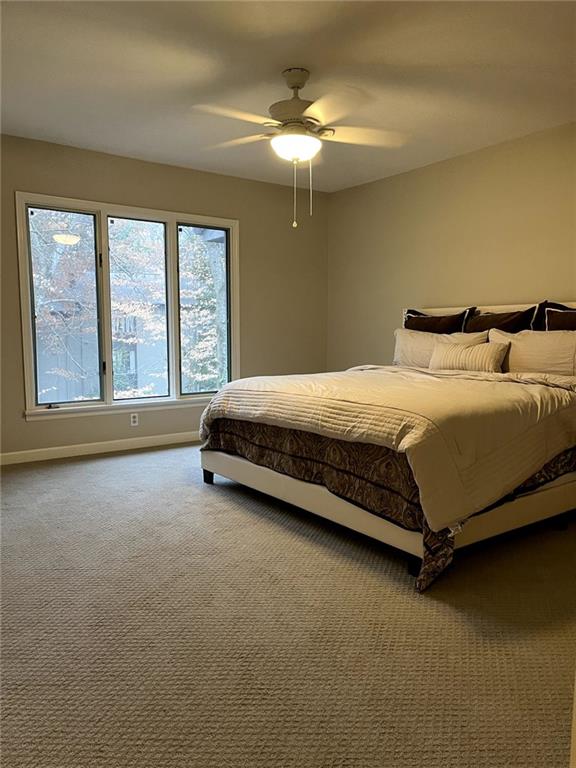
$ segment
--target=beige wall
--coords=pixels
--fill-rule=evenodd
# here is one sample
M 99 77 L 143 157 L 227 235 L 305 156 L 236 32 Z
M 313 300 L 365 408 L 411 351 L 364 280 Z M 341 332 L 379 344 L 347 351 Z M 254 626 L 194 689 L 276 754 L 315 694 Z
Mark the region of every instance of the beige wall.
M 367 362 L 390 362 L 393 349 L 393 329 L 399 326 L 402 307 L 441 306 L 527 302 L 545 298 L 576 299 L 576 124 L 571 124 L 428 166 L 421 169 L 329 195 L 327 364 L 330 370 Z
M 2 419 L 4 452 L 195 430 L 202 408 L 190 407 L 140 413 L 140 428 L 129 428 L 127 413 L 29 422 L 24 419 L 24 391 L 19 302 L 14 194 L 15 190 L 240 219 L 240 339 L 242 375 L 321 371 L 325 363 L 325 195 L 317 194 L 314 218 L 302 216 L 298 230 L 291 229 L 291 188 L 147 162 L 13 137 L 2 137 Z
M 5 136 L 2 147 L 2 296 L 3 452 L 196 430 L 201 408 L 186 406 L 172 410 L 141 412 L 139 429 L 129 428 L 127 413 L 25 422 L 14 203 L 14 191 L 19 190 L 240 219 L 240 254 L 241 374 L 246 375 L 335 369 L 365 362 L 389 362 L 402 307 L 505 303 L 576 298 L 576 124 L 571 124 L 439 163 L 401 175 L 329 195 L 318 194 L 315 217 L 303 217 L 298 231 L 290 227 L 291 192 L 288 188 Z

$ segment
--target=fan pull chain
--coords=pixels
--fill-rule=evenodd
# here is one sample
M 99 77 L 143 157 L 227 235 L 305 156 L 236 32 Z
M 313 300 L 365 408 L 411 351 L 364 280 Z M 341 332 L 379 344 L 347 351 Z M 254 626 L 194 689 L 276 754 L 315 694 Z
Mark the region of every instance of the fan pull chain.
M 313 207 L 312 200 L 313 196 L 312 179 L 312 161 L 313 160 L 309 159 L 309 215 L 312 216 L 313 214 Z
M 296 229 L 298 225 L 297 220 L 297 160 L 293 160 L 293 218 L 292 227 Z

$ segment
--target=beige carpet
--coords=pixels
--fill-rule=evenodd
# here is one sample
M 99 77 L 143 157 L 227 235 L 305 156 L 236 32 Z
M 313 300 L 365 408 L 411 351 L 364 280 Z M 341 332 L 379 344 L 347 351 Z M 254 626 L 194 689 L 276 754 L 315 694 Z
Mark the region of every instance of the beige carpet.
M 548 525 L 464 553 L 451 571 L 430 592 L 417 596 L 399 553 L 224 480 L 212 487 L 202 485 L 197 449 L 183 448 L 7 468 L 4 479 L 3 767 L 12 768 L 426 768 L 566 768 L 568 760 L 576 633 L 576 521 L 563 531 Z

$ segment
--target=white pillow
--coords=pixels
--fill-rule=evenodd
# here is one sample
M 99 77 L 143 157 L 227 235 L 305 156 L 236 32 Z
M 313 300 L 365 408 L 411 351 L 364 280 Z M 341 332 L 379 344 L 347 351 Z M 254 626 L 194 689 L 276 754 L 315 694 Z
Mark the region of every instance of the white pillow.
M 510 342 L 510 348 L 509 353 L 502 369 L 512 372 L 541 372 L 562 375 L 572 376 L 576 375 L 576 331 L 523 331 L 516 333 L 508 333 L 492 328 L 489 332 L 489 342 Z
M 465 344 L 470 346 L 484 343 L 488 341 L 488 331 L 469 333 L 438 334 L 401 328 L 395 330 L 395 349 L 393 363 L 400 366 L 428 368 L 434 347 L 438 343 L 452 343 Z
M 440 342 L 435 345 L 429 365 L 430 369 L 445 370 L 456 370 L 490 372 L 501 372 L 503 361 L 509 348 L 509 343 L 499 343 L 479 344 L 471 346 L 466 344 Z

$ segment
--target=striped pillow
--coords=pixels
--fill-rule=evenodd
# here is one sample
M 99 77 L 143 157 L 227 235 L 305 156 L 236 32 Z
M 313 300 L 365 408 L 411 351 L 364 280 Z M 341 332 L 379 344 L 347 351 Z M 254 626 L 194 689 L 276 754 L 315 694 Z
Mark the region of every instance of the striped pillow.
M 409 367 L 429 367 L 430 360 L 435 344 L 442 342 L 454 344 L 465 344 L 470 346 L 474 344 L 486 344 L 488 340 L 488 331 L 468 334 L 464 333 L 440 334 L 421 331 L 417 331 L 401 328 L 395 330 L 395 340 L 394 365 Z
M 491 372 L 501 372 L 503 362 L 509 347 L 509 343 L 497 343 L 481 344 L 472 346 L 442 342 L 435 345 L 429 365 L 430 369 L 443 370 L 457 370 Z

